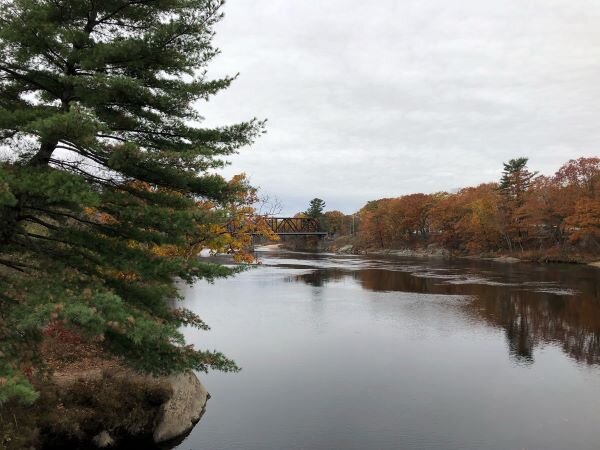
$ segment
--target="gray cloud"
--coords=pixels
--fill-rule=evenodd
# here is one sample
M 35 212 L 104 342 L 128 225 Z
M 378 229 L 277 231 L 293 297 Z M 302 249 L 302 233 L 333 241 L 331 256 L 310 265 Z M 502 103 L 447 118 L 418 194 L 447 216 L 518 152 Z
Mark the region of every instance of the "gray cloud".
M 367 200 L 413 192 L 433 192 L 498 179 L 502 161 L 521 155 L 530 156 L 530 167 L 550 174 L 569 158 L 596 154 L 600 136 L 600 2 L 581 0 L 415 0 L 366 2 L 355 0 L 302 0 L 229 0 L 225 7 L 226 18 L 218 27 L 216 41 L 222 52 L 211 67 L 212 76 L 242 72 L 232 88 L 199 107 L 209 125 L 229 123 L 255 116 L 269 119 L 268 134 L 233 159 L 227 174 L 245 171 L 263 191 L 281 198 L 287 213 L 302 210 L 313 196 L 326 199 L 329 207 L 353 212 Z

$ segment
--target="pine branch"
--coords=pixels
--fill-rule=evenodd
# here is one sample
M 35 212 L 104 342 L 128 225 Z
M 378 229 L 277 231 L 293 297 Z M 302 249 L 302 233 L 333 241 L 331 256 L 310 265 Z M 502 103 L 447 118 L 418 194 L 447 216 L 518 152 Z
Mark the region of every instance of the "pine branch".
M 57 231 L 60 229 L 54 225 L 48 223 L 34 216 L 29 215 L 25 215 L 18 218 L 21 220 L 27 221 L 31 222 L 36 223 L 46 228 L 52 230 Z
M 45 91 L 53 95 L 58 99 L 62 96 L 60 94 L 54 91 L 48 87 L 31 78 L 30 76 L 19 73 L 18 71 L 6 65 L 0 65 L 0 71 L 3 71 L 19 80 L 24 81 L 36 87 L 41 90 Z

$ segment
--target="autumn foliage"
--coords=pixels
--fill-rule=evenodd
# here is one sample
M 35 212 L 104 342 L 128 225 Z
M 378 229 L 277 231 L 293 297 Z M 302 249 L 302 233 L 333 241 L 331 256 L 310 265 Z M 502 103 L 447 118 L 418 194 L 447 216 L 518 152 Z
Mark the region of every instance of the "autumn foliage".
M 568 161 L 552 176 L 535 175 L 526 168 L 526 159 L 519 158 L 505 165 L 505 173 L 499 183 L 487 183 L 461 189 L 455 193 L 414 194 L 368 202 L 358 213 L 360 219 L 359 240 L 363 247 L 378 248 L 425 247 L 429 245 L 439 246 L 457 254 L 469 254 L 493 252 L 541 252 L 546 255 L 591 254 L 600 252 L 600 158 L 591 157 Z
M 177 245 L 154 245 L 152 251 L 159 256 L 174 257 L 194 258 L 203 250 L 208 250 L 213 254 L 227 254 L 232 256 L 234 261 L 238 263 L 252 263 L 257 262 L 253 249 L 253 236 L 259 236 L 267 240 L 275 241 L 279 239 L 266 222 L 264 217 L 258 213 L 255 205 L 260 202 L 257 193 L 257 189 L 249 185 L 246 175 L 242 173 L 233 177 L 229 182 L 229 187 L 234 194 L 228 202 L 221 204 L 205 199 L 197 200 L 196 207 L 208 219 L 196 224 L 194 229 L 190 229 L 183 244 Z

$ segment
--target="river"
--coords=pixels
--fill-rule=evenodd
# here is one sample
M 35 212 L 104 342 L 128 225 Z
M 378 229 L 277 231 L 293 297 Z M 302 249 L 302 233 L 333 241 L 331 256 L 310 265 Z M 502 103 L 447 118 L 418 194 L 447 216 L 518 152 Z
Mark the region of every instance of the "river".
M 234 359 L 244 369 L 238 374 L 211 373 L 200 377 L 212 396 L 203 419 L 176 449 L 213 450 L 297 450 L 370 449 L 483 450 L 487 449 L 594 450 L 600 448 L 600 269 L 582 266 L 558 265 L 506 264 L 483 261 L 365 257 L 268 251 L 258 253 L 263 264 L 230 279 L 198 284 L 185 289 L 185 305 L 201 315 L 212 327 L 211 331 L 186 330 L 187 340 L 201 348 L 218 349 Z

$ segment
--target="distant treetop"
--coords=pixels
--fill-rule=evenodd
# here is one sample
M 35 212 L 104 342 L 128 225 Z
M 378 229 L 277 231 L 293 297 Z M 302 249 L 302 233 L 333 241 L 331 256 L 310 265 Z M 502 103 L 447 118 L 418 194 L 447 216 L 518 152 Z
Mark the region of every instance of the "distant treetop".
M 314 218 L 319 218 L 323 214 L 326 203 L 322 199 L 318 198 L 313 198 L 310 202 L 308 210 L 304 213 L 309 217 Z

